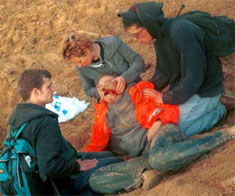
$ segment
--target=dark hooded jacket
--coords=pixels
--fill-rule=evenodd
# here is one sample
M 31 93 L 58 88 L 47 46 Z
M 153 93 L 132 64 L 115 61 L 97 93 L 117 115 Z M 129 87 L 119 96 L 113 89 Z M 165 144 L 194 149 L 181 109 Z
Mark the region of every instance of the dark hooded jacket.
M 151 80 L 154 84 L 157 90 L 162 90 L 165 86 L 170 85 L 169 91 L 163 95 L 163 102 L 167 104 L 182 104 L 195 94 L 197 94 L 202 97 L 213 97 L 223 92 L 223 88 L 222 79 L 223 81 L 222 67 L 218 58 L 209 54 L 212 47 L 211 42 L 203 31 L 196 25 L 189 21 L 182 18 L 165 18 L 162 10 L 163 4 L 155 2 L 146 2 L 144 3 L 139 3 L 135 4 L 136 14 L 141 25 L 150 33 L 154 40 L 153 44 L 155 49 L 157 60 L 157 67 Z M 127 13 L 120 13 L 124 20 L 128 20 L 128 14 Z
M 32 193 L 41 194 L 43 190 L 39 188 L 43 181 L 46 181 L 47 177 L 56 178 L 61 178 L 68 177 L 79 172 L 79 165 L 77 162 L 78 156 L 76 151 L 62 135 L 59 126 L 57 119 L 58 115 L 50 111 L 43 107 L 33 104 L 26 103 L 24 104 L 18 104 L 10 117 L 9 122 L 10 128 L 13 130 L 17 130 L 20 126 L 26 122 L 28 123 L 20 136 L 25 139 L 31 144 L 33 148 L 36 152 L 37 164 L 39 171 L 40 179 L 38 176 L 38 181 L 36 182 L 29 180 L 29 182 Z

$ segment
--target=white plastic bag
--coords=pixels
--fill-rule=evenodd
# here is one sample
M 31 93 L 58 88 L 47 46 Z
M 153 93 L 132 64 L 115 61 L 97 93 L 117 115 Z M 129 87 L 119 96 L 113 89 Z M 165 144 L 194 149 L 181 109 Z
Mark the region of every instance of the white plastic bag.
M 86 104 L 85 100 L 81 101 L 74 97 L 71 98 L 67 97 L 63 97 L 56 95 L 54 95 L 53 98 L 53 102 L 49 104 L 46 104 L 46 108 L 54 112 L 59 115 L 58 119 L 59 123 L 68 121 L 72 119 L 81 112 L 85 111 L 89 104 L 89 102 L 87 103 Z

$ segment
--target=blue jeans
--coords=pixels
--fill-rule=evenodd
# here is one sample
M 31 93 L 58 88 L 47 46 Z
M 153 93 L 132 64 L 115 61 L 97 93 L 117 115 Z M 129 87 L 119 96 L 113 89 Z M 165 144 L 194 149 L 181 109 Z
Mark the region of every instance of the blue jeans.
M 123 161 L 123 159 L 118 157 L 114 157 L 112 153 L 107 151 L 105 152 L 93 152 L 95 153 L 89 152 L 78 152 L 78 153 L 82 158 L 82 160 L 87 159 L 92 159 L 97 158 L 98 162 L 97 166 L 87 171 L 80 172 L 78 175 L 73 176 L 73 178 L 69 177 L 61 179 L 54 180 L 55 183 L 61 195 L 98 195 L 90 188 L 89 183 L 89 179 L 92 173 L 93 173 L 98 169 L 104 166 L 110 165 L 111 164 L 118 163 Z
M 186 166 L 197 159 L 201 156 L 209 152 L 213 149 L 223 144 L 232 138 L 226 133 L 219 131 L 210 135 L 200 138 L 192 140 L 185 140 L 184 134 L 179 130 L 177 126 L 169 124 L 161 126 L 150 145 L 150 150 L 148 154 L 145 154 L 140 157 L 129 160 L 124 162 L 111 165 L 103 167 L 97 170 L 91 175 L 90 180 L 90 185 L 95 192 L 114 194 L 122 190 L 127 190 L 129 191 L 140 187 L 142 183 L 142 174 L 144 170 L 151 169 L 155 169 L 163 173 L 171 171 L 175 171 L 184 166 Z
M 171 171 L 175 171 L 193 162 L 203 155 L 208 153 L 212 150 L 221 145 L 225 143 L 231 139 L 230 135 L 222 131 L 218 131 L 212 134 L 199 138 L 191 140 L 186 140 L 184 134 L 176 126 L 172 125 L 170 129 L 165 127 L 158 131 L 156 139 L 153 140 L 151 146 L 148 159 L 149 159 L 149 163 L 151 167 L 163 173 Z
M 226 111 L 225 107 L 219 102 L 221 95 L 218 95 L 214 97 L 205 97 L 203 98 L 195 94 L 195 95 L 190 98 L 186 103 L 179 105 L 180 115 L 179 122 L 178 126 L 184 133 L 186 137 L 190 137 L 190 136 L 204 132 L 210 129 L 211 128 L 220 120 L 226 115 Z

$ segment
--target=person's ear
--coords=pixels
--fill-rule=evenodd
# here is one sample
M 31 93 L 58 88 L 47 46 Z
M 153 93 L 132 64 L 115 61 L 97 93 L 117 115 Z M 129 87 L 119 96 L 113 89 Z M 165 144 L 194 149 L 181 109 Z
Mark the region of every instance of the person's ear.
M 34 87 L 31 93 L 31 96 L 32 94 L 35 98 L 36 97 L 40 94 L 40 89 L 35 88 Z

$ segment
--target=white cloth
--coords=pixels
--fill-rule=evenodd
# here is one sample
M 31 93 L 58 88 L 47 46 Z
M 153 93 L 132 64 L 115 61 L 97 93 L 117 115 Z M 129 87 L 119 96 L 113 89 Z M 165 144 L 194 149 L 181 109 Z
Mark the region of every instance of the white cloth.
M 85 110 L 88 106 L 91 103 L 86 103 L 85 100 L 83 100 L 81 101 L 74 97 L 70 98 L 68 97 L 64 97 L 56 95 L 54 95 L 53 98 L 53 102 L 49 104 L 46 104 L 46 108 L 54 112 L 59 115 L 58 119 L 59 123 L 68 121 L 72 119 L 81 112 L 85 111 Z

